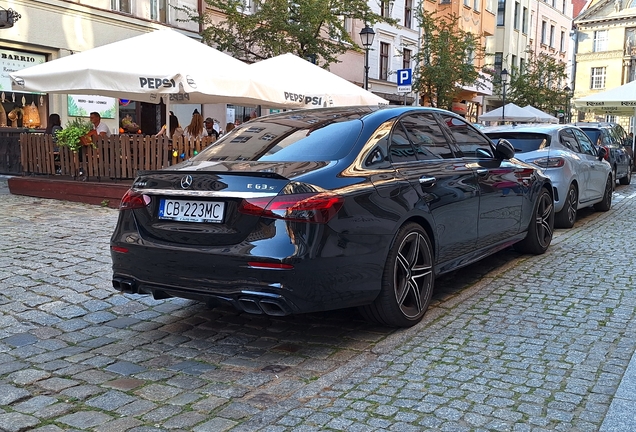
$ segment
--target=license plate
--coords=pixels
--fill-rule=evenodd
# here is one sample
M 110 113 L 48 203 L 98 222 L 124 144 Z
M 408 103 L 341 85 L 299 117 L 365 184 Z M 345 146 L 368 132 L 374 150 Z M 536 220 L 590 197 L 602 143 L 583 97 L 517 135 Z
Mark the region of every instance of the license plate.
M 159 209 L 159 219 L 166 219 L 185 222 L 206 222 L 219 223 L 223 221 L 224 207 L 225 203 L 221 202 L 161 199 Z

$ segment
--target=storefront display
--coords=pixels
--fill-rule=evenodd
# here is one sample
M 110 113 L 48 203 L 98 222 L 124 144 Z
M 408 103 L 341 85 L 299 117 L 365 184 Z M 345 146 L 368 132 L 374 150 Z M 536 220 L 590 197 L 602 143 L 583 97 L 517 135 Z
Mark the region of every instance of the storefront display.
M 9 73 L 46 62 L 46 55 L 9 49 L 0 47 L 0 127 L 29 128 L 42 128 L 46 126 L 45 122 L 48 110 L 48 99 L 44 95 L 26 92 L 16 92 L 12 90 Z

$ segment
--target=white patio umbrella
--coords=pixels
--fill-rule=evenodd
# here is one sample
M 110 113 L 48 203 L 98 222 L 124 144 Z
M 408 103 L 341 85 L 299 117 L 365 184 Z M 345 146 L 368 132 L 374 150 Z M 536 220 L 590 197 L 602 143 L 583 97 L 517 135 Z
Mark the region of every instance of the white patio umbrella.
M 578 111 L 592 112 L 604 114 L 630 116 L 634 116 L 636 108 L 636 80 L 621 86 L 574 100 L 573 101 L 574 106 Z
M 632 81 L 618 87 L 574 100 L 573 103 L 577 110 L 587 112 L 593 112 L 599 114 L 605 114 L 617 116 L 632 116 L 636 120 L 636 81 Z M 636 151 L 636 132 L 634 136 L 632 143 L 632 151 Z M 634 132 L 636 131 L 636 121 L 634 121 Z
M 313 108 L 327 106 L 388 105 L 388 101 L 348 81 L 297 56 L 288 53 L 249 65 L 251 75 L 253 96 L 263 99 L 262 105 L 271 108 Z
M 479 121 L 503 121 L 526 122 L 538 122 L 538 118 L 537 115 L 513 103 L 509 103 L 504 106 L 497 108 L 479 116 Z
M 522 108 L 533 113 L 537 116 L 538 120 L 538 122 L 543 123 L 559 123 L 559 119 L 558 118 L 547 113 L 531 105 L 528 105 Z
M 246 64 L 211 47 L 173 30 L 160 30 L 105 45 L 11 73 L 13 90 L 49 93 L 97 95 L 155 103 L 159 103 L 162 97 L 165 103 L 219 103 L 224 102 L 249 105 L 255 105 L 262 102 L 249 94 L 249 73 Z

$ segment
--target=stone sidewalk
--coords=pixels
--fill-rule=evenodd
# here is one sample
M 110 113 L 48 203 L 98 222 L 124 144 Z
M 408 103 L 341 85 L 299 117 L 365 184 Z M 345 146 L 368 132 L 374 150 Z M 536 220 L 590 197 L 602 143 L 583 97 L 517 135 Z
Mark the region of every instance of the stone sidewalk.
M 636 185 L 618 187 L 609 213 L 583 212 L 574 229 L 557 231 L 552 247 L 544 256 L 526 256 L 507 250 L 439 280 L 433 303 L 422 324 L 407 330 L 394 330 L 368 325 L 352 310 L 279 318 L 240 314 L 231 310 L 209 309 L 196 302 L 178 299 L 156 301 L 144 296 L 122 295 L 111 289 L 108 240 L 117 218 L 117 210 L 80 204 L 10 195 L 0 180 L 0 430 L 13 431 L 303 431 L 333 430 L 450 431 L 615 431 L 636 430 L 629 422 L 634 420 L 636 363 L 629 363 L 635 350 L 636 293 L 632 277 L 634 241 L 629 223 L 636 208 Z

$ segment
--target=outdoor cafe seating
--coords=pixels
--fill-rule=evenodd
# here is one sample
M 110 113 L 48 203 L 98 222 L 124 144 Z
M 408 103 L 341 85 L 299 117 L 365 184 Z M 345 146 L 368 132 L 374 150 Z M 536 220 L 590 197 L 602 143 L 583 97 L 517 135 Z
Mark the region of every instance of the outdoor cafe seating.
M 171 140 L 164 136 L 158 137 L 146 135 L 113 135 L 109 137 L 98 137 L 94 142 L 94 146 L 84 146 L 76 153 L 63 146 L 57 149 L 50 135 L 24 133 L 20 135 L 20 149 L 23 175 L 57 175 L 94 181 L 101 181 L 134 179 L 139 170 L 158 170 L 190 158 L 202 150 L 214 140 L 214 138 L 188 139 L 181 137 Z

